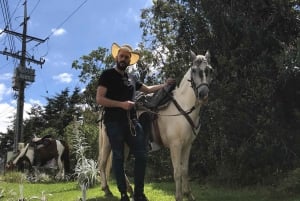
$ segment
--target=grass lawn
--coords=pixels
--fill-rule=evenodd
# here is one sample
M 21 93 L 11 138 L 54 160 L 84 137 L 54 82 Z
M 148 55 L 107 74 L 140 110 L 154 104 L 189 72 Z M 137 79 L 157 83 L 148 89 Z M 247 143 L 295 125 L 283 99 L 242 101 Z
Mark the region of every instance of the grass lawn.
M 233 189 L 210 187 L 192 183 L 193 192 L 196 200 L 207 201 L 300 201 L 300 197 L 285 195 L 278 193 L 271 192 L 264 188 L 248 189 Z M 61 182 L 57 183 L 42 184 L 40 183 L 33 184 L 29 183 L 24 183 L 24 197 L 28 199 L 34 196 L 41 197 L 42 193 L 46 194 L 48 201 L 77 201 L 81 196 L 81 192 L 76 182 Z M 174 201 L 174 183 L 170 182 L 162 182 L 160 183 L 146 183 L 145 192 L 150 201 Z M 100 190 L 100 186 L 98 185 L 92 188 L 88 189 L 87 194 L 88 201 L 119 201 L 119 194 L 117 190 L 115 182 L 110 182 L 112 191 L 115 197 L 105 197 L 103 192 Z M 0 181 L 0 200 L 3 201 L 17 200 L 19 197 L 19 183 L 11 183 Z M 39 199 L 31 199 L 35 201 Z

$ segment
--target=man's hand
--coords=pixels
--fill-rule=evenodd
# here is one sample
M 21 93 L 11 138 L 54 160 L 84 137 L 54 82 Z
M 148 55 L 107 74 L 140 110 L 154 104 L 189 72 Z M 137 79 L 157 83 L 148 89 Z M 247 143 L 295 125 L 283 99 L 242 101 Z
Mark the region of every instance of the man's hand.
M 171 85 L 176 84 L 176 80 L 173 78 L 167 78 L 166 83 L 165 81 L 165 85 Z
M 129 110 L 135 106 L 135 102 L 131 101 L 125 101 L 121 102 L 121 103 L 120 107 L 125 110 Z

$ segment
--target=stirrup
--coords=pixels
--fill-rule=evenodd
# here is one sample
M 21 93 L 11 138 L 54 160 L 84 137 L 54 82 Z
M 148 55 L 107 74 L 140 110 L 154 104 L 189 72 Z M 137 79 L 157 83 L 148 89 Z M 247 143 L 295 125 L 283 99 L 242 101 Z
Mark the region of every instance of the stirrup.
M 150 148 L 149 152 L 152 152 L 157 151 L 161 149 L 161 146 L 154 142 L 151 142 L 149 146 L 150 146 Z

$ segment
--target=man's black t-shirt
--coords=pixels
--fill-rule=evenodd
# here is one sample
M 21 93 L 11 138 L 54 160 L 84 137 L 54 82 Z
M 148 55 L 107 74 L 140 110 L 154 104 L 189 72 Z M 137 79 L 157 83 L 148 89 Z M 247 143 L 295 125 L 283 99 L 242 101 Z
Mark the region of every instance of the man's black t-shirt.
M 102 72 L 98 81 L 98 86 L 103 86 L 107 88 L 106 97 L 113 100 L 120 101 L 124 101 L 133 100 L 134 92 L 135 90 L 139 90 L 141 88 L 142 84 L 141 82 L 137 81 L 134 82 L 129 79 L 127 74 L 122 75 L 115 70 L 117 69 L 111 68 Z M 105 111 L 104 116 L 104 122 L 119 121 L 123 121 L 128 119 L 127 116 L 127 111 L 121 108 L 113 107 L 105 107 L 104 110 Z M 130 112 L 131 114 L 131 118 L 136 118 L 136 114 L 133 108 Z M 132 85 L 135 84 L 135 87 Z

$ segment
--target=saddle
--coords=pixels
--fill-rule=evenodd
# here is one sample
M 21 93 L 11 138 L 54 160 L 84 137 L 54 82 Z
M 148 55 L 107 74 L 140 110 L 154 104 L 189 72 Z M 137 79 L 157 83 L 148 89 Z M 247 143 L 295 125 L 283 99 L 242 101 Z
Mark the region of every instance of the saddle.
M 149 147 L 150 151 L 154 151 L 160 149 L 158 148 L 164 145 L 161 139 L 161 138 L 157 120 L 157 111 L 162 109 L 168 106 L 169 105 L 173 95 L 172 92 L 175 88 L 176 84 L 172 85 L 169 85 L 159 90 L 155 93 L 151 95 L 147 95 L 141 94 L 137 97 L 137 110 L 141 110 L 142 111 L 146 109 L 146 111 L 142 113 L 139 117 L 139 121 L 144 129 L 145 134 L 149 137 L 150 145 Z M 157 146 L 159 146 L 155 148 L 152 147 Z
M 51 142 L 52 139 L 53 141 L 52 135 L 50 134 L 47 135 L 41 138 L 33 138 L 32 141 L 32 145 L 36 148 L 40 148 L 37 146 L 42 145 L 43 147 L 47 147 Z
M 148 109 L 156 111 L 164 108 L 168 106 L 170 102 L 172 95 L 173 97 L 172 91 L 175 89 L 176 85 L 177 84 L 172 84 L 174 85 L 168 85 L 162 88 L 153 94 L 147 95 L 146 95 L 142 93 L 138 94 L 136 98 L 137 106 L 137 110 L 141 110 L 144 108 L 143 107 Z
M 34 158 L 33 165 L 36 166 L 43 166 L 49 161 L 42 158 L 44 157 L 42 157 L 48 150 L 46 149 L 50 148 L 51 143 L 53 140 L 53 138 L 51 134 L 48 134 L 41 138 L 36 137 L 32 139 L 30 145 L 34 147 Z

